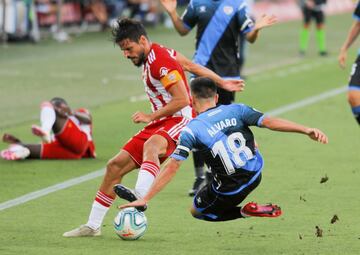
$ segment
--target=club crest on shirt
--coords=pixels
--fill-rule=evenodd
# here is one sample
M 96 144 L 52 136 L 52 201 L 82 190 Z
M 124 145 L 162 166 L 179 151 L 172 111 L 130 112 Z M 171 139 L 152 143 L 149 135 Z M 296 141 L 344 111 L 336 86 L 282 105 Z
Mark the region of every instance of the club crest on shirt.
M 162 77 L 166 75 L 167 75 L 169 70 L 167 68 L 163 67 L 161 67 L 160 70 L 160 77 Z
M 206 12 L 206 6 L 200 6 L 199 8 L 199 12 L 202 13 Z
M 226 15 L 231 15 L 232 14 L 234 10 L 232 6 L 224 6 L 223 10 Z

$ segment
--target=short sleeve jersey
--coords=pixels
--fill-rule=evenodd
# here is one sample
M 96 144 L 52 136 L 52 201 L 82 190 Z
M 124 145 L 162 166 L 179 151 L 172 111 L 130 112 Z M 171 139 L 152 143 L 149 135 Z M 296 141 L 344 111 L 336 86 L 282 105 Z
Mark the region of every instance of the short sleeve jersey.
M 185 85 L 187 94 L 191 103 L 190 92 L 186 77 L 180 64 L 176 60 L 176 51 L 173 49 L 167 48 L 158 44 L 153 43 L 143 66 L 143 72 L 142 76 L 145 88 L 145 91 L 150 101 L 153 112 L 158 110 L 164 107 L 171 101 L 172 97 L 168 90 L 179 81 L 182 80 Z M 175 116 L 179 116 L 187 118 L 192 118 L 192 107 L 189 105 L 172 115 Z
M 239 78 L 239 56 L 238 49 L 240 33 L 245 34 L 249 32 L 253 29 L 254 24 L 248 13 L 248 9 L 245 0 L 191 0 L 182 16 L 183 22 L 186 28 L 190 30 L 197 25 L 196 38 L 196 51 L 193 58 L 194 62 L 207 67 L 222 77 L 226 77 Z
M 178 160 L 184 160 L 188 157 L 191 150 L 195 149 L 199 150 L 216 179 L 218 183 L 219 190 L 226 191 L 236 188 L 239 182 L 239 178 L 245 174 L 252 175 L 262 170 L 263 162 L 261 155 L 255 148 L 253 134 L 249 127 L 252 126 L 261 126 L 264 114 L 248 106 L 241 104 L 232 104 L 230 105 L 223 105 L 210 109 L 196 117 L 182 130 L 177 147 L 171 157 Z
M 92 123 L 90 124 L 85 124 L 80 122 L 75 116 L 71 115 L 69 118 L 84 132 L 86 133 L 89 142 L 93 140 L 92 135 Z M 74 111 L 77 112 L 89 115 L 90 117 L 91 115 L 91 114 L 89 110 L 85 108 L 79 108 Z

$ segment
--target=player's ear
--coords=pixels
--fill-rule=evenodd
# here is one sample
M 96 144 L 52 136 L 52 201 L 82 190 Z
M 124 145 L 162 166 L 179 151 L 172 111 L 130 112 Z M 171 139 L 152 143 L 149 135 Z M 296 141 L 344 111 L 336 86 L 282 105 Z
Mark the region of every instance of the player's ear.
M 215 99 L 214 97 L 215 100 L 216 105 L 218 103 L 219 95 L 217 94 L 215 94 Z
M 140 45 L 145 46 L 146 42 L 147 42 L 147 38 L 143 35 L 141 35 L 139 39 L 139 44 L 142 44 Z

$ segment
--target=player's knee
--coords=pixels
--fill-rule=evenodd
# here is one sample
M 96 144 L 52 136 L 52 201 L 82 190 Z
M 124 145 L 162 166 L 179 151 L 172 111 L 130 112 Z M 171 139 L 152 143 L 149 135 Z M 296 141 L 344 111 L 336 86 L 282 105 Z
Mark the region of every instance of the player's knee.
M 199 212 L 193 207 L 191 207 L 190 210 L 190 214 L 195 218 L 200 220 L 203 219 L 202 216 L 203 215 Z
M 151 155 L 156 156 L 160 155 L 161 151 L 161 147 L 154 141 L 150 139 L 144 143 L 143 149 L 144 155 L 145 157 L 146 155 L 147 154 L 153 154 Z
M 106 173 L 108 176 L 112 176 L 118 178 L 118 177 L 123 175 L 122 170 L 122 162 L 115 158 L 108 161 L 106 169 Z
M 347 96 L 347 97 L 349 104 L 353 107 L 359 105 L 360 105 L 360 93 L 353 93 L 350 91 Z

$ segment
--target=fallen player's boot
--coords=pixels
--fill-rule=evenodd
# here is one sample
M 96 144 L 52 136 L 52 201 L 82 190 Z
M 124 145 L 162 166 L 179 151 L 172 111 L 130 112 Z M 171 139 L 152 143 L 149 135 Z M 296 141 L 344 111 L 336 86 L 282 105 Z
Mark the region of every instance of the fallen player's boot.
M 9 146 L 8 149 L 2 150 L 0 153 L 1 158 L 12 161 L 25 159 L 26 158 L 30 155 L 30 150 L 27 148 L 21 145 L 15 144 L 13 144 Z
M 34 125 L 32 125 L 31 130 L 34 135 L 40 137 L 44 143 L 50 143 L 51 141 L 51 137 L 50 133 L 45 132 L 41 127 Z

